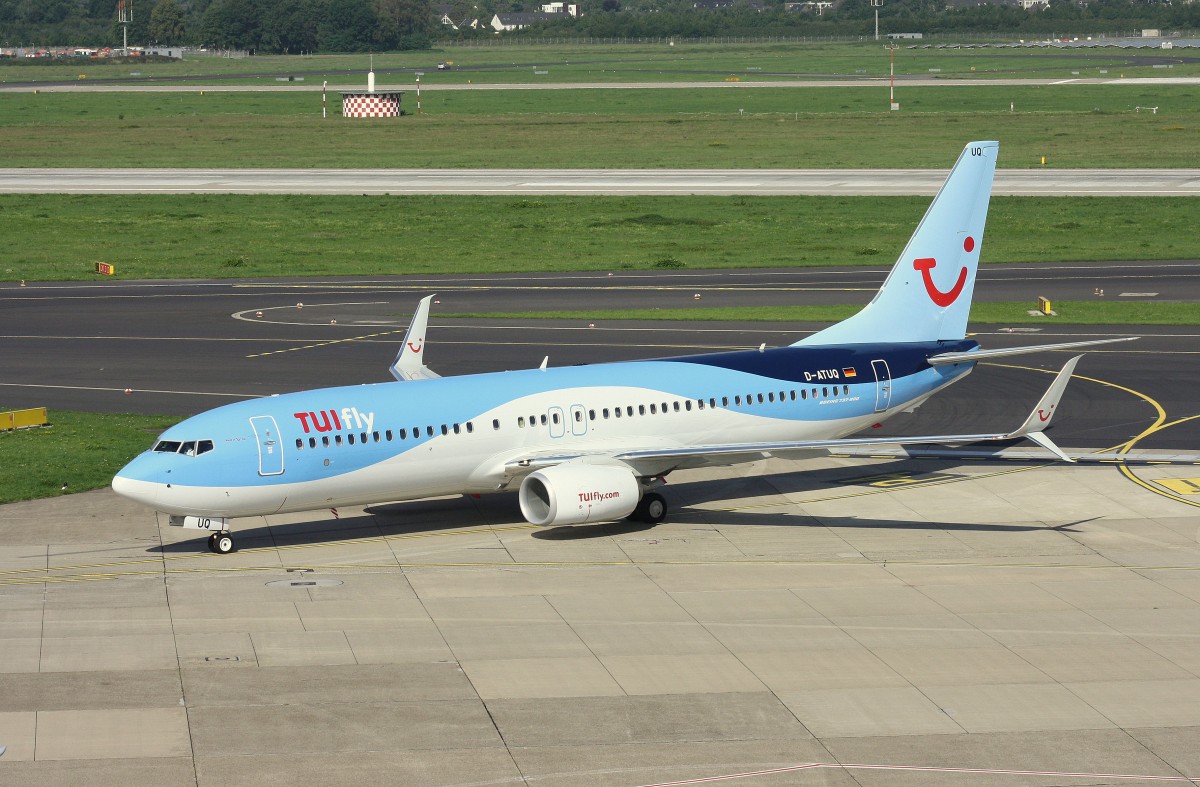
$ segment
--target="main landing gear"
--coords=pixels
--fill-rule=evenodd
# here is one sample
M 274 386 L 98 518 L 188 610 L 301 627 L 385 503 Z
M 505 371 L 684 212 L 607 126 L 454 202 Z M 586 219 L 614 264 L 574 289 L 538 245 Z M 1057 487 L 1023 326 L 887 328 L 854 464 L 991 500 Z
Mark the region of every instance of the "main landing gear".
M 211 551 L 217 554 L 228 554 L 236 550 L 236 545 L 230 532 L 226 531 L 211 534 L 208 538 L 208 546 Z
M 657 524 L 663 521 L 666 517 L 668 510 L 665 498 L 657 493 L 651 492 L 644 495 L 628 519 L 652 524 Z

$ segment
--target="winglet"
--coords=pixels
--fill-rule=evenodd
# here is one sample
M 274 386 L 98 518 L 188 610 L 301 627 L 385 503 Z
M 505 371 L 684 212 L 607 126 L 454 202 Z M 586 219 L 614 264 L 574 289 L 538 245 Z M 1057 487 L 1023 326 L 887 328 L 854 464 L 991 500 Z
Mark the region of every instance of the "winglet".
M 1084 356 L 1080 355 L 1070 359 L 1059 372 L 1050 386 L 1020 428 L 1009 434 L 1004 439 L 1027 437 L 1053 453 L 1062 460 L 1068 462 L 1074 461 L 1052 442 L 1043 431 L 1049 424 L 1078 362 Z
M 434 296 L 433 294 L 421 299 L 413 315 L 401 349 L 389 370 L 397 380 L 406 381 L 437 378 L 437 374 L 424 365 L 423 356 L 430 304 Z

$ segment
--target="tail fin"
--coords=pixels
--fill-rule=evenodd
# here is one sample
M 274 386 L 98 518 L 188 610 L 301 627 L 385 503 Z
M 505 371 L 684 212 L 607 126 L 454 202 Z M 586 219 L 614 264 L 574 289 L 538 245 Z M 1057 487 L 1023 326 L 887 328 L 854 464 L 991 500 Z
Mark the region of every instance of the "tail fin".
M 999 144 L 994 140 L 968 143 L 876 296 L 860 313 L 795 343 L 799 345 L 866 343 L 884 340 L 891 342 L 914 342 L 964 338 L 973 292 Z

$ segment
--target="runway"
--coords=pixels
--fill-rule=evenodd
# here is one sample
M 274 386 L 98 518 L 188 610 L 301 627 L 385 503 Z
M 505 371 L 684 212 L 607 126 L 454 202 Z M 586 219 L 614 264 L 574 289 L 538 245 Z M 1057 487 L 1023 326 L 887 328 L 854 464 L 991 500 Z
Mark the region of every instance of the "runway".
M 802 195 L 878 196 L 933 195 L 943 185 L 948 169 L 855 170 L 801 169 L 773 170 L 633 170 L 557 169 L 553 170 L 351 169 L 36 169 L 0 168 L 0 193 L 137 194 L 307 194 L 628 195 Z M 1200 169 L 1001 170 L 996 171 L 993 194 L 1006 196 L 1200 196 Z

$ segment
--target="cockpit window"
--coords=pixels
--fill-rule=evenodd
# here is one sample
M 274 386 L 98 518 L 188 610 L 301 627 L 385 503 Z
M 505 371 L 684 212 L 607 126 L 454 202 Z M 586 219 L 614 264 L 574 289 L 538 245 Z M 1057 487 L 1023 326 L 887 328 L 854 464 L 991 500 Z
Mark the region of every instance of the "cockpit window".
M 152 448 L 153 452 L 164 453 L 178 453 L 188 456 L 197 456 L 214 450 L 214 444 L 212 440 L 182 441 L 161 440 Z

